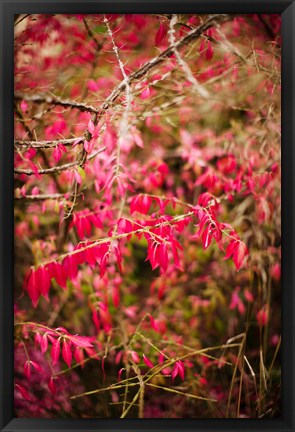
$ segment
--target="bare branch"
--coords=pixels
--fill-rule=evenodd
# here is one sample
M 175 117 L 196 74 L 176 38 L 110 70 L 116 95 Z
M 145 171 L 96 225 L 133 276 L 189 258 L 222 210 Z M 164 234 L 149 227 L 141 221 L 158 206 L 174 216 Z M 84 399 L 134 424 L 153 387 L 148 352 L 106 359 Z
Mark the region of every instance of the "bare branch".
M 176 26 L 178 20 L 177 15 L 173 15 L 171 21 L 170 19 L 169 40 L 170 41 L 172 48 L 173 46 L 174 53 L 178 62 L 180 66 L 183 70 L 188 80 L 192 85 L 193 86 L 193 90 L 202 97 L 206 99 L 208 99 L 210 96 L 209 92 L 200 84 L 193 74 L 189 66 L 182 57 L 181 57 L 177 48 L 175 48 L 175 24 Z
M 83 112 L 84 111 L 96 114 L 98 114 L 98 118 L 101 118 L 111 105 L 126 88 L 126 86 L 146 75 L 149 71 L 164 62 L 166 58 L 167 58 L 174 54 L 175 49 L 178 50 L 187 45 L 191 42 L 199 38 L 202 34 L 204 32 L 217 23 L 225 22 L 232 19 L 233 15 L 222 14 L 210 15 L 207 21 L 191 31 L 185 36 L 173 45 L 171 45 L 158 56 L 146 62 L 143 66 L 128 76 L 126 80 L 125 77 L 106 99 L 99 109 L 81 102 L 76 102 L 69 100 L 65 100 L 57 96 L 51 95 L 40 95 L 42 94 L 27 95 L 16 92 L 15 97 L 16 100 L 25 100 L 29 102 L 41 103 L 45 103 L 64 106 L 72 109 L 76 108 Z
M 115 42 L 113 34 L 107 19 L 104 15 L 104 21 L 107 27 L 108 33 L 112 43 L 114 53 L 115 53 L 122 75 L 126 84 L 125 83 L 126 102 L 126 106 L 121 119 L 117 144 L 116 167 L 116 176 L 120 175 L 119 174 L 120 164 L 120 158 L 121 144 L 125 137 L 128 133 L 129 125 L 129 117 L 132 101 L 132 96 L 130 83 L 123 64 L 121 58 L 120 60 L 119 52 L 118 48 Z
M 124 80 L 117 86 L 105 101 L 101 107 L 99 114 L 100 118 L 109 107 L 117 98 L 121 92 L 125 90 L 127 84 L 139 79 L 152 69 L 164 62 L 166 58 L 172 56 L 175 49 L 178 50 L 184 46 L 197 39 L 201 36 L 201 34 L 214 25 L 214 24 L 224 22 L 230 20 L 234 16 L 225 14 L 211 15 L 206 22 L 200 25 L 174 44 L 175 45 L 170 46 L 157 57 L 154 58 L 147 62 L 140 68 L 136 71 L 130 74 L 128 78 L 128 81 Z
M 58 105 L 66 107 L 73 109 L 77 109 L 83 112 L 98 113 L 99 109 L 85 103 L 72 101 L 73 100 L 66 100 L 54 95 L 38 94 L 28 95 L 16 92 L 14 96 L 15 100 L 24 100 L 28 102 L 41 103 L 45 103 L 54 105 Z
M 14 141 L 14 145 L 18 147 L 33 148 L 53 148 L 59 145 L 59 144 L 63 144 L 65 146 L 72 146 L 75 142 L 78 146 L 78 144 L 82 144 L 84 141 L 84 137 L 80 136 L 82 137 L 78 137 L 69 139 L 63 139 L 55 141 L 36 141 L 20 140 L 16 140 Z
M 66 198 L 66 194 L 62 194 L 57 193 L 53 194 L 41 194 L 31 195 L 27 195 L 21 196 L 23 195 L 18 196 L 16 195 L 15 194 L 14 199 L 18 200 L 22 199 L 36 201 L 42 200 L 53 199 Z
M 76 161 L 62 165 L 44 169 L 40 169 L 36 172 L 41 175 L 46 174 L 61 172 L 74 167 L 78 165 L 81 166 L 81 160 L 76 160 Z M 14 171 L 15 174 L 17 174 L 34 175 L 36 173 L 32 170 L 28 169 L 23 169 L 15 168 Z M 87 160 L 90 160 L 100 153 L 106 150 L 106 147 L 103 147 L 89 156 L 88 156 Z

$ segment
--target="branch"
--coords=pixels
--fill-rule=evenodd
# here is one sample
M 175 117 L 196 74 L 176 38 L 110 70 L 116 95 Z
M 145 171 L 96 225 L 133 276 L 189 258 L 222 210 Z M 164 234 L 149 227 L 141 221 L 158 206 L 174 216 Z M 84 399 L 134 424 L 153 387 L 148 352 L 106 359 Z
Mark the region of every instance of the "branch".
M 180 55 L 179 51 L 175 47 L 175 24 L 176 26 L 178 20 L 177 15 L 173 15 L 171 20 L 170 21 L 169 37 L 169 41 L 174 48 L 174 53 L 178 62 L 180 66 L 184 72 L 188 80 L 192 85 L 193 90 L 198 94 L 205 99 L 208 99 L 210 96 L 209 92 L 200 84 L 193 74 L 189 66 L 185 61 Z
M 72 168 L 78 165 L 82 166 L 81 165 L 81 161 L 80 160 L 76 160 L 76 161 L 66 164 L 49 168 L 37 170 L 37 173 L 41 175 L 44 174 L 56 173 L 62 171 Z M 28 169 L 23 169 L 15 168 L 14 171 L 15 174 L 19 174 L 32 175 L 36 173 L 32 170 Z M 106 147 L 103 147 L 89 156 L 86 160 L 90 160 L 92 159 L 100 153 L 106 150 Z
M 14 96 L 15 100 L 24 100 L 28 102 L 45 103 L 54 105 L 58 105 L 66 107 L 73 109 L 77 109 L 83 112 L 98 113 L 99 110 L 92 106 L 85 103 L 80 102 L 76 102 L 69 100 L 65 100 L 57 96 L 53 95 L 39 94 L 29 95 L 23 94 L 17 91 Z
M 127 81 L 124 79 L 113 91 L 105 101 L 101 107 L 99 114 L 100 118 L 104 113 L 126 87 L 126 85 L 144 76 L 147 72 L 160 64 L 165 61 L 166 58 L 174 54 L 174 49 L 178 50 L 184 46 L 197 39 L 201 36 L 201 34 L 218 22 L 223 22 L 227 21 L 233 17 L 226 14 L 211 15 L 206 22 L 194 29 L 181 39 L 173 45 L 171 45 L 157 57 L 153 58 L 136 71 L 130 74 Z
M 202 34 L 204 32 L 215 24 L 225 22 L 233 18 L 232 16 L 225 14 L 210 15 L 206 22 L 194 29 L 181 39 L 177 41 L 174 45 L 171 45 L 158 56 L 148 61 L 140 68 L 136 71 L 132 73 L 126 79 L 125 77 L 106 99 L 99 109 L 84 103 L 65 100 L 57 96 L 37 94 L 33 95 L 27 95 L 16 92 L 15 97 L 16 100 L 24 100 L 37 103 L 45 103 L 64 106 L 72 109 L 76 108 L 83 112 L 84 111 L 97 114 L 100 119 L 111 105 L 126 88 L 126 86 L 146 75 L 148 71 L 149 71 L 165 61 L 165 59 L 173 55 L 175 50 L 178 50 L 184 46 L 188 45 L 191 42 L 199 38 Z
M 111 40 L 114 52 L 116 57 L 123 77 L 126 84 L 125 86 L 126 90 L 125 89 L 126 99 L 126 105 L 120 123 L 118 138 L 117 143 L 116 168 L 116 176 L 119 177 L 120 161 L 120 155 L 122 142 L 126 136 L 128 132 L 129 126 L 129 116 L 131 108 L 132 101 L 132 97 L 131 88 L 124 66 L 120 57 L 118 48 L 115 42 L 113 34 L 107 19 L 104 15 L 104 21 L 107 27 L 108 34 Z
M 78 137 L 69 139 L 63 139 L 56 141 L 36 141 L 20 140 L 16 140 L 14 141 L 14 145 L 18 147 L 35 148 L 53 148 L 59 145 L 60 144 L 62 144 L 66 146 L 72 146 L 72 144 L 76 142 L 77 145 L 83 143 L 84 141 L 84 137 L 80 136 L 82 137 Z
M 58 257 L 53 260 L 48 261 L 43 263 L 42 265 L 46 265 L 54 261 L 58 261 L 62 260 L 68 256 L 75 255 L 89 249 L 96 247 L 97 245 L 112 242 L 113 240 L 117 240 L 126 238 L 132 235 L 149 232 L 154 229 L 164 226 L 170 226 L 173 222 L 177 222 L 183 220 L 187 218 L 195 215 L 194 211 L 189 211 L 188 213 L 182 214 L 177 215 L 168 221 L 160 222 L 157 224 L 143 227 L 129 232 L 113 235 L 109 237 L 105 237 L 97 240 L 93 240 L 93 242 L 84 246 L 58 256 Z M 86 243 L 82 241 L 78 244 Z
M 67 197 L 65 196 L 69 194 L 63 194 L 56 193 L 54 194 L 41 194 L 31 195 L 27 195 L 21 196 L 23 195 L 18 196 L 14 195 L 14 199 L 20 200 L 21 199 L 37 201 L 40 200 L 54 199 L 65 198 Z
M 70 168 L 72 168 L 78 165 L 79 165 L 79 161 L 75 161 L 67 164 L 62 165 L 44 169 L 41 169 L 37 170 L 37 173 L 41 175 L 46 174 L 55 173 L 66 170 Z M 19 174 L 32 175 L 36 173 L 32 170 L 28 169 L 21 169 L 15 168 L 14 171 L 15 174 Z

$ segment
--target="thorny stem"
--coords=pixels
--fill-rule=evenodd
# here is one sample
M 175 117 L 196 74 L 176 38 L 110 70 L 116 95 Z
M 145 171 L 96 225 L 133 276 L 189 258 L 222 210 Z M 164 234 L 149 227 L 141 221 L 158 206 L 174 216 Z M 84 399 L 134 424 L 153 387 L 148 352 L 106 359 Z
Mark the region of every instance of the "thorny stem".
M 107 28 L 108 34 L 112 42 L 113 50 L 115 54 L 122 74 L 125 84 L 126 102 L 126 106 L 121 119 L 119 130 L 119 135 L 117 145 L 116 167 L 115 172 L 117 177 L 119 176 L 120 162 L 120 158 L 121 146 L 122 142 L 128 134 L 129 124 L 129 118 L 132 100 L 131 88 L 128 77 L 125 71 L 124 66 L 121 59 L 119 55 L 119 50 L 115 42 L 113 34 L 110 25 L 105 15 L 104 17 L 104 22 Z
M 75 137 L 77 138 L 62 139 L 54 141 L 50 140 L 49 141 L 19 140 L 15 140 L 13 144 L 17 147 L 34 148 L 54 148 L 60 144 L 62 144 L 65 146 L 71 146 L 75 143 L 80 145 L 84 142 L 84 137 Z
M 67 170 L 76 166 L 81 166 L 82 161 L 81 158 L 80 159 L 63 165 L 42 169 L 37 170 L 37 173 L 41 175 L 46 174 L 50 174 L 59 172 Z M 23 169 L 15 168 L 13 173 L 17 174 L 34 175 L 35 171 L 27 169 Z M 92 159 L 98 155 L 99 154 L 106 150 L 106 147 L 102 147 L 102 148 L 96 151 L 92 154 L 87 157 L 88 161 Z
M 201 24 L 196 28 L 192 30 L 185 36 L 179 40 L 172 46 L 170 46 L 156 57 L 150 60 L 137 70 L 129 75 L 127 81 L 124 78 L 106 99 L 99 109 L 83 103 L 75 102 L 68 100 L 64 100 L 56 96 L 46 95 L 26 95 L 19 93 L 15 93 L 15 99 L 30 101 L 38 103 L 43 103 L 45 102 L 51 104 L 60 105 L 71 108 L 76 108 L 80 110 L 99 114 L 100 119 L 112 104 L 125 89 L 127 85 L 139 79 L 145 75 L 151 70 L 163 62 L 174 53 L 174 49 L 178 50 L 184 46 L 197 39 L 207 30 L 218 22 L 225 22 L 233 18 L 226 14 L 217 14 L 213 15 L 210 15 L 206 22 Z
M 176 49 L 175 32 L 175 25 L 176 25 L 178 21 L 178 17 L 174 14 L 171 19 L 170 22 L 169 37 L 169 41 L 172 47 L 177 60 L 180 66 L 183 70 L 188 80 L 192 85 L 194 90 L 195 91 L 202 97 L 207 100 L 210 96 L 209 92 L 202 86 L 194 76 L 190 68 L 183 58 L 181 57 L 177 48 Z

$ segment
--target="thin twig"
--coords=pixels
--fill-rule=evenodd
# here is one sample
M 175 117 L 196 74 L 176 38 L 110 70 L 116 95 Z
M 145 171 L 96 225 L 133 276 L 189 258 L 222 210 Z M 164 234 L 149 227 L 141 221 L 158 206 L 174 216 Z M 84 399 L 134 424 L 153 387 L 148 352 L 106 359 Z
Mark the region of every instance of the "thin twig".
M 67 170 L 76 166 L 81 165 L 81 161 L 80 160 L 76 160 L 76 161 L 62 165 L 44 169 L 40 169 L 36 171 L 38 175 L 39 174 L 42 175 L 52 173 L 56 173 Z M 16 174 L 35 175 L 35 171 L 29 169 L 25 169 L 15 168 L 14 171 L 15 175 Z M 87 160 L 91 160 L 92 159 L 100 153 L 101 153 L 106 150 L 106 147 L 103 147 L 95 152 L 89 156 L 88 156 Z
M 169 41 L 172 47 L 173 47 L 174 53 L 178 62 L 180 66 L 183 70 L 188 80 L 192 85 L 193 90 L 202 97 L 207 100 L 210 96 L 209 92 L 200 84 L 193 74 L 189 66 L 181 56 L 178 50 L 175 46 L 176 45 L 175 34 L 175 25 L 177 24 L 178 20 L 177 15 L 173 14 L 171 21 L 170 19 L 169 37 Z
M 22 147 L 29 148 L 54 148 L 61 144 L 65 146 L 71 146 L 75 143 L 77 144 L 75 145 L 82 144 L 84 141 L 84 137 L 79 137 L 67 139 L 62 139 L 54 141 L 42 141 L 20 140 L 15 140 L 14 142 L 14 146 L 24 148 Z

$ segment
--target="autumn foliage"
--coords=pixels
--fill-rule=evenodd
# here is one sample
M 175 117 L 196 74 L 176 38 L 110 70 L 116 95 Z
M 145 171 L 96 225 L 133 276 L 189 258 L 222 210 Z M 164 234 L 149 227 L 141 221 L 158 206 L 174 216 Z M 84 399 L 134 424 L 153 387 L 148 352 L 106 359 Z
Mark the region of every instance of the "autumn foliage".
M 174 417 L 178 418 L 273 417 L 280 415 L 280 88 L 280 15 L 232 15 L 39 15 L 17 16 L 15 24 L 15 409 L 18 417 L 112 418 L 117 417 Z

